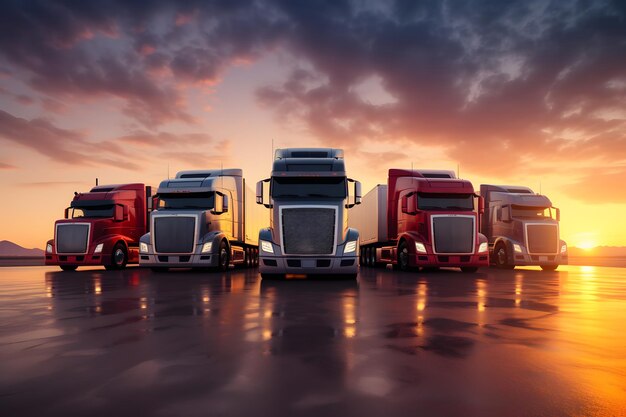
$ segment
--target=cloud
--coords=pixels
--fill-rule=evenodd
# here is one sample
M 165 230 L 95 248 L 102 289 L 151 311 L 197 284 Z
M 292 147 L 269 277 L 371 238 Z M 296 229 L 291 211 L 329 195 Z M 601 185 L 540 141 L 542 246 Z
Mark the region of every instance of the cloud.
M 0 170 L 7 170 L 16 169 L 16 167 L 10 164 L 4 163 L 5 162 L 0 162 Z
M 539 163 L 548 169 L 551 163 L 574 166 L 577 159 L 593 159 L 606 164 L 626 159 L 626 123 L 618 109 L 625 107 L 626 8 L 623 2 L 605 0 L 596 2 L 545 0 L 443 2 L 399 0 L 387 3 L 340 0 L 312 2 L 304 0 L 271 2 L 247 0 L 225 2 L 101 1 L 67 3 L 36 0 L 29 2 L 10 1 L 3 5 L 0 17 L 0 66 L 3 74 L 23 80 L 33 91 L 46 96 L 45 109 L 62 111 L 62 104 L 86 98 L 114 97 L 123 101 L 122 112 L 142 124 L 145 131 L 133 132 L 117 141 L 145 148 L 171 142 L 175 138 L 153 133 L 168 122 L 196 123 L 185 100 L 185 90 L 218 83 L 224 71 L 239 60 L 251 61 L 278 49 L 291 59 L 292 75 L 282 83 L 260 87 L 256 95 L 260 104 L 274 111 L 281 122 L 303 125 L 324 144 L 345 147 L 352 154 L 367 156 L 363 142 L 390 144 L 384 151 L 394 154 L 407 145 L 436 146 L 471 173 L 505 176 L 535 172 Z M 370 100 L 358 90 L 372 79 L 389 100 Z M 71 147 L 56 146 L 39 150 L 53 157 L 80 158 Z M 56 138 L 53 127 L 33 118 L 30 128 L 38 128 Z M 183 143 L 205 139 L 176 136 Z M 86 140 L 84 134 L 66 141 Z

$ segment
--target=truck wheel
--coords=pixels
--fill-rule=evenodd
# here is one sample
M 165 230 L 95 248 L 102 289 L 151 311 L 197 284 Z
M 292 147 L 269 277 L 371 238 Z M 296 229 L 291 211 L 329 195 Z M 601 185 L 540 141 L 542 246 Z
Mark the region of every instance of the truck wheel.
M 474 273 L 478 271 L 478 267 L 460 267 L 461 271 L 465 273 Z
M 541 265 L 541 269 L 545 271 L 555 271 L 558 267 L 560 265 Z
M 60 268 L 64 271 L 75 271 L 77 269 L 77 265 L 60 265 Z
M 273 274 L 261 273 L 261 278 L 264 280 L 273 281 L 286 279 L 284 274 Z
M 110 270 L 120 270 L 125 268 L 127 264 L 128 260 L 128 256 L 126 248 L 122 243 L 117 243 L 114 247 L 112 252 L 111 259 L 111 264 L 105 266 L 105 269 Z
M 398 266 L 401 271 L 408 271 L 409 269 L 409 253 L 407 245 L 405 241 L 402 241 L 399 246 L 398 249 Z
M 376 249 L 377 248 L 373 247 L 371 248 L 370 249 L 370 263 L 371 267 L 375 268 L 377 267 L 376 256 Z
M 227 271 L 229 267 L 230 263 L 230 256 L 228 248 L 225 241 L 223 239 L 220 244 L 219 250 L 218 253 L 219 258 L 218 259 L 218 270 L 223 271 Z
M 500 242 L 496 247 L 494 251 L 494 255 L 496 266 L 501 269 L 505 269 L 510 270 L 514 269 L 514 265 L 510 265 L 508 262 L 508 252 L 505 245 Z
M 255 248 L 253 250 L 253 266 L 255 266 L 255 267 L 259 265 L 259 257 L 258 250 L 259 249 Z

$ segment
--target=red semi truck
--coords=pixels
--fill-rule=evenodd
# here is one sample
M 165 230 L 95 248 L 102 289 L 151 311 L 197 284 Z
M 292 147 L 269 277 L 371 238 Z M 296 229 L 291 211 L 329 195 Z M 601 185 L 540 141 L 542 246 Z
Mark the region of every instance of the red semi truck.
M 55 221 L 54 239 L 47 241 L 45 260 L 45 265 L 58 265 L 65 271 L 75 270 L 78 266 L 103 265 L 107 270 L 123 269 L 129 263 L 138 263 L 139 240 L 142 235 L 148 232 L 148 214 L 151 203 L 151 187 L 139 183 L 118 185 L 103 185 L 94 187 L 87 193 L 76 193 L 69 208 L 65 209 L 65 219 Z
M 388 185 L 378 185 L 363 197 L 361 205 L 354 207 L 348 220 L 349 226 L 360 231 L 360 265 L 373 267 L 390 263 L 402 270 L 413 268 L 459 267 L 463 272 L 474 272 L 480 267 L 489 265 L 487 237 L 479 233 L 479 213 L 483 212 L 484 200 L 475 193 L 471 182 L 457 179 L 453 171 L 389 169 Z M 478 210 L 474 205 L 474 200 L 478 200 Z

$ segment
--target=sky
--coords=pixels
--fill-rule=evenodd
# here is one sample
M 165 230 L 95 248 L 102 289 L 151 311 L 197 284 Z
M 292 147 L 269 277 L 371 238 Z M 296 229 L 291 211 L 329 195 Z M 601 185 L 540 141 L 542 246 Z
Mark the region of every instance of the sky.
M 153 185 L 182 169 L 241 167 L 249 185 L 269 176 L 273 147 L 343 147 L 349 176 L 362 181 L 364 192 L 385 181 L 388 168 L 456 169 L 477 188 L 482 183 L 525 185 L 546 194 L 561 211 L 561 235 L 571 246 L 626 245 L 626 155 L 626 1 L 496 1 L 374 1 L 356 0 L 212 1 L 116 0 L 98 1 L 4 0 L 0 6 L 0 190 L 4 198 L 0 208 L 0 237 L 27 247 L 42 247 L 53 234 L 54 220 L 62 216 L 75 191 L 87 191 L 99 177 L 100 183 L 144 182 Z

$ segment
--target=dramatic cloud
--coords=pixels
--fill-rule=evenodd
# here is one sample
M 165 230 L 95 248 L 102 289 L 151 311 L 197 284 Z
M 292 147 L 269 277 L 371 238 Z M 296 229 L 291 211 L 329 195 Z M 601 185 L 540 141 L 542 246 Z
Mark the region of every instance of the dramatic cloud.
M 16 167 L 12 165 L 6 163 L 0 162 L 0 170 L 6 170 L 15 169 Z
M 302 124 L 323 143 L 347 148 L 353 154 L 369 158 L 363 142 L 387 143 L 389 160 L 402 160 L 405 145 L 438 146 L 450 159 L 460 162 L 466 171 L 503 177 L 512 172 L 526 174 L 540 167 L 548 173 L 555 165 L 568 172 L 581 160 L 610 165 L 626 160 L 626 60 L 626 3 L 617 1 L 547 0 L 489 1 L 399 1 L 391 2 L 332 0 L 321 1 L 289 0 L 270 2 L 248 0 L 168 2 L 162 0 L 120 1 L 13 1 L 3 3 L 0 19 L 0 54 L 3 73 L 21 80 L 44 97 L 40 99 L 47 111 L 60 112 L 72 98 L 114 97 L 123 101 L 122 112 L 151 132 L 132 133 L 118 140 L 139 147 L 170 143 L 175 139 L 152 131 L 171 120 L 191 126 L 196 122 L 186 100 L 185 90 L 219 83 L 222 72 L 238 61 L 253 61 L 277 49 L 290 58 L 291 76 L 282 83 L 261 87 L 257 93 L 259 103 L 275 111 L 281 122 Z M 26 124 L 60 143 L 78 143 L 86 137 L 63 131 L 38 118 Z M 32 136 L 21 136 L 20 143 L 56 158 L 81 159 L 70 147 L 33 144 Z M 17 138 L 14 127 L 0 126 L 8 137 Z M 204 138 L 176 136 L 183 144 Z M 32 97 L 25 95 L 20 100 L 25 104 L 32 103 Z M 0 123 L 20 123 L 5 117 Z

